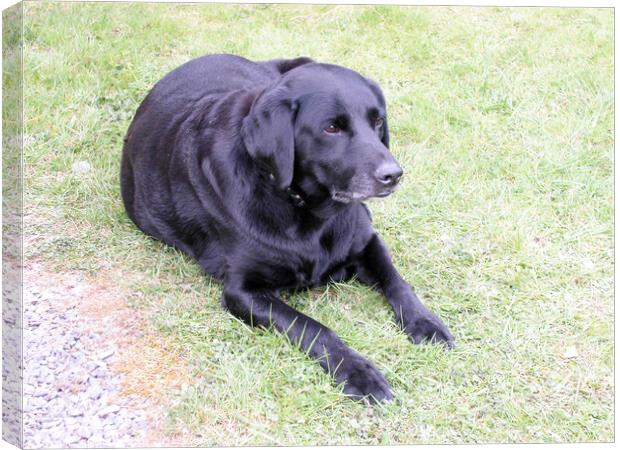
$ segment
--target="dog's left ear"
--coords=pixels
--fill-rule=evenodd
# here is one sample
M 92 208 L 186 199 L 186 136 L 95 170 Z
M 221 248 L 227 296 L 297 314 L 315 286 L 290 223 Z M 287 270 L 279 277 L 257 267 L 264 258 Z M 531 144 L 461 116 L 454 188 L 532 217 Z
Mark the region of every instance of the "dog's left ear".
M 294 122 L 298 104 L 288 96 L 286 91 L 283 87 L 275 86 L 267 89 L 257 97 L 251 107 L 249 114 L 244 118 L 241 130 L 241 134 L 247 151 L 256 162 L 258 166 L 267 171 L 274 180 L 279 189 L 283 190 L 290 186 L 293 178 L 294 158 Z

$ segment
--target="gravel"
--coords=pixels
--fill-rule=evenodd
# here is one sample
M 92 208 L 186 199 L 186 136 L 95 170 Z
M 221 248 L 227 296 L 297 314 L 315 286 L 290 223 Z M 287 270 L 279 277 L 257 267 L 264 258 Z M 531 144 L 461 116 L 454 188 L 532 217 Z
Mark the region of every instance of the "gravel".
M 65 301 L 70 292 L 60 287 L 44 287 L 27 283 L 24 290 L 24 447 L 32 448 L 85 447 L 133 447 L 144 440 L 147 427 L 146 401 L 136 396 L 127 397 L 120 394 L 122 377 L 111 369 L 118 349 L 89 327 L 89 322 L 82 317 L 75 305 Z
M 2 292 L 3 296 L 2 313 L 3 324 L 2 329 L 3 344 L 2 349 L 2 435 L 3 439 L 19 447 L 23 446 L 22 437 L 22 417 L 20 413 L 22 405 L 22 339 L 21 290 L 21 280 L 19 267 L 9 259 L 4 259 L 3 264 L 3 279 Z

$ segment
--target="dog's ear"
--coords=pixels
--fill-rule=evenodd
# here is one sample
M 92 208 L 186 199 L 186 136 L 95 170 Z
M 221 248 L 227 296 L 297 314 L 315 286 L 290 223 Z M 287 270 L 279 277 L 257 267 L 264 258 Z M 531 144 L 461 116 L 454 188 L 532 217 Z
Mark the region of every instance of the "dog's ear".
M 305 64 L 314 63 L 315 61 L 310 58 L 306 57 L 299 57 L 294 59 L 279 59 L 268 61 L 267 60 L 266 64 L 276 68 L 281 75 L 295 68 Z
M 283 190 L 290 186 L 293 177 L 294 159 L 294 124 L 297 108 L 296 102 L 291 99 L 284 88 L 276 86 L 267 89 L 257 97 L 251 107 L 249 114 L 244 118 L 241 130 L 241 135 L 247 151 L 261 169 L 268 171 L 269 175 L 274 181 L 278 188 Z

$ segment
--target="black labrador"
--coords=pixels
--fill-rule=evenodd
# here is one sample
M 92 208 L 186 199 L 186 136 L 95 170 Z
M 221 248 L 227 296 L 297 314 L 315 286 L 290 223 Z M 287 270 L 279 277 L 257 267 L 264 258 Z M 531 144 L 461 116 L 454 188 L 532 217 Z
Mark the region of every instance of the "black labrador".
M 211 55 L 195 59 L 174 70 L 157 83 L 139 107 L 125 138 L 121 172 L 122 197 L 129 217 L 144 232 L 194 257 L 206 272 L 224 282 L 222 303 L 231 313 L 253 326 L 274 327 L 307 352 L 353 397 L 375 401 L 390 400 L 393 396 L 388 382 L 372 363 L 344 344 L 332 330 L 284 303 L 279 296 L 280 289 L 303 289 L 353 277 L 382 291 L 394 311 L 398 323 L 415 344 L 427 340 L 453 345 L 453 338 L 443 322 L 426 308 L 393 266 L 388 251 L 372 227 L 370 213 L 362 201 L 371 197 L 384 197 L 393 192 L 401 177 L 401 169 L 388 150 L 389 135 L 384 96 L 378 84 L 345 67 L 316 63 L 308 58 L 255 62 L 233 55 Z

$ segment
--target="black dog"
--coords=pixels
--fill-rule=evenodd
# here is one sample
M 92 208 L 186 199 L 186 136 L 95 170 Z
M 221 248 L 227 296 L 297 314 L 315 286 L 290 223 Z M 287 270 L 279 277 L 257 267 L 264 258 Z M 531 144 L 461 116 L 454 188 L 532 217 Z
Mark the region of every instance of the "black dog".
M 389 135 L 384 97 L 377 83 L 341 66 L 314 63 L 309 57 L 256 63 L 237 56 L 217 55 L 200 57 L 181 66 L 159 81 L 141 104 L 125 138 L 121 174 L 122 195 L 129 217 L 146 233 L 193 256 L 205 271 L 224 282 L 222 304 L 234 315 L 255 326 L 275 327 L 319 362 L 351 396 L 376 401 L 393 398 L 388 382 L 373 364 L 348 347 L 331 330 L 281 301 L 278 290 L 307 288 L 353 277 L 382 290 L 395 313 L 397 322 L 416 344 L 426 339 L 453 345 L 453 338 L 443 322 L 425 308 L 394 267 L 387 250 L 371 226 L 370 214 L 362 201 L 372 196 L 385 197 L 394 190 L 403 172 L 388 151 Z

